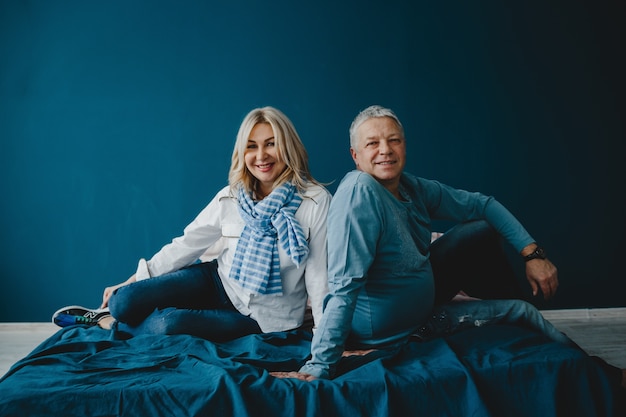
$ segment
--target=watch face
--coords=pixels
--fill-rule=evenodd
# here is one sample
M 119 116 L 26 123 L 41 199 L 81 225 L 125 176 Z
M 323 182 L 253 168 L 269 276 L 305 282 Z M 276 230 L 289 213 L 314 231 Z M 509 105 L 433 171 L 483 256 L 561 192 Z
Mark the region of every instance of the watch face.
M 526 261 L 532 260 L 535 259 L 545 259 L 547 258 L 544 250 L 542 247 L 537 247 L 534 252 L 533 252 L 525 257 Z

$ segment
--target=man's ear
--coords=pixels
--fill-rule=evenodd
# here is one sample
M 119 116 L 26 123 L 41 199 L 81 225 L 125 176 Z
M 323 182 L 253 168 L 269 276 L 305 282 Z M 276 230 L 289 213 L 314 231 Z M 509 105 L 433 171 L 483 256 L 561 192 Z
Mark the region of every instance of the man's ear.
M 351 147 L 350 150 L 351 155 L 355 163 L 357 168 L 358 168 L 357 155 L 356 151 Z

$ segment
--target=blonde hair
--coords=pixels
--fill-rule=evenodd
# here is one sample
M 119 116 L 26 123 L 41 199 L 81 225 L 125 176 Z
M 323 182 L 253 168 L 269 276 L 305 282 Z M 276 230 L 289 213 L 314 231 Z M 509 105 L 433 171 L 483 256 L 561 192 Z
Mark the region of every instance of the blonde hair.
M 245 190 L 249 192 L 256 191 L 258 181 L 250 172 L 246 166 L 244 156 L 252 129 L 259 123 L 266 123 L 270 125 L 273 131 L 276 149 L 277 157 L 286 164 L 286 168 L 273 184 L 273 189 L 287 182 L 293 183 L 300 192 L 304 192 L 308 183 L 320 184 L 310 174 L 308 163 L 308 155 L 304 146 L 291 121 L 279 110 L 270 106 L 254 109 L 247 114 L 241 124 L 238 132 L 232 156 L 231 167 L 229 173 L 229 184 L 233 190 L 239 186 L 243 186 Z

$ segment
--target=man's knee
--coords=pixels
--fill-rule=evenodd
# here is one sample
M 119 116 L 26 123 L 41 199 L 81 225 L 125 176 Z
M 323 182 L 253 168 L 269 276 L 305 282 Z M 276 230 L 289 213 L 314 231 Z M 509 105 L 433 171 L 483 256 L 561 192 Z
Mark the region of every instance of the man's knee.
M 518 321 L 533 322 L 542 318 L 541 314 L 534 305 L 526 301 L 518 299 L 508 299 L 504 300 L 493 300 L 496 304 L 496 309 L 505 314 L 514 321 Z
M 459 236 L 465 241 L 474 242 L 478 241 L 485 242 L 493 241 L 496 242 L 499 240 L 499 236 L 495 229 L 485 220 L 475 220 L 457 225 Z

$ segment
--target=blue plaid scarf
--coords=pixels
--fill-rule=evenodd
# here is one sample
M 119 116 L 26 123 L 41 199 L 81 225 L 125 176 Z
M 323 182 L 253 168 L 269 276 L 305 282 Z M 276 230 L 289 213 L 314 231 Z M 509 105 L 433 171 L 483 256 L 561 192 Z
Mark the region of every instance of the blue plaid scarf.
M 309 250 L 307 240 L 299 223 L 295 218 L 295 214 L 303 198 L 297 193 L 294 184 L 286 183 L 273 190 L 271 194 L 260 201 L 255 203 L 242 186 L 238 189 L 239 212 L 245 222 L 245 226 L 243 230 L 237 246 L 230 274 L 230 278 L 237 280 L 242 287 L 259 294 L 275 294 L 282 295 L 282 286 L 277 239 L 297 267 L 305 261 Z

